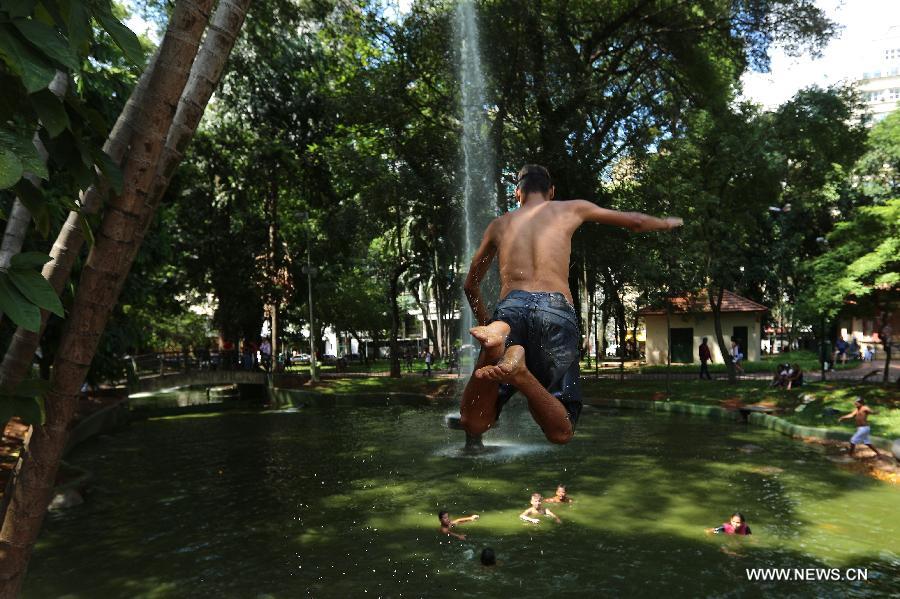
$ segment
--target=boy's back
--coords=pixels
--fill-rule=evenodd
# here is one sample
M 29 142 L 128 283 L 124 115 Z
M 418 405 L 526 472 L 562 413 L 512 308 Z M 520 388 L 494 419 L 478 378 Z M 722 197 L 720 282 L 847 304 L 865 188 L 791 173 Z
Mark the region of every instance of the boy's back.
M 571 237 L 582 221 L 574 209 L 573 202 L 553 201 L 527 204 L 496 219 L 489 227 L 489 233 L 497 250 L 501 284 L 500 298 L 504 297 L 513 289 L 528 291 L 561 292 L 571 303 L 572 299 L 568 284 L 569 261 L 571 249 Z

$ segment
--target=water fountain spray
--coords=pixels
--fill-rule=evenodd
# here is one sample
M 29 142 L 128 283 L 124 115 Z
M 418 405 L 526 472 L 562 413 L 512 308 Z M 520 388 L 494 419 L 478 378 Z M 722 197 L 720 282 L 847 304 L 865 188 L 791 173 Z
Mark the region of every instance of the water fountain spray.
M 463 265 L 467 268 L 478 245 L 483 232 L 494 215 L 491 186 L 493 158 L 488 137 L 489 126 L 486 113 L 485 86 L 479 50 L 479 35 L 474 0 L 460 0 L 455 11 L 454 29 L 457 52 L 463 129 L 461 144 L 463 163 Z M 469 339 L 469 330 L 473 325 L 473 315 L 463 297 L 460 321 L 460 339 Z M 477 450 L 483 447 L 480 436 L 467 435 L 466 449 Z M 448 418 L 447 423 L 451 428 L 460 428 L 458 418 Z M 463 368 L 462 352 L 472 347 L 463 343 L 460 349 L 460 368 Z M 471 375 L 471 367 L 465 374 Z

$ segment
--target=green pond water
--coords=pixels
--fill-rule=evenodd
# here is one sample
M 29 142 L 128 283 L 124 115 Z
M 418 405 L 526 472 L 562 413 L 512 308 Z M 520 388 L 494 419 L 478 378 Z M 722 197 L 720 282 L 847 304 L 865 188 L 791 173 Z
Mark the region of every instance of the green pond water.
M 68 459 L 95 474 L 84 504 L 49 516 L 33 557 L 24 591 L 26 597 L 574 597 L 896 596 L 900 590 L 900 489 L 841 469 L 818 447 L 804 445 L 767 430 L 697 418 L 586 408 L 573 443 L 562 448 L 547 444 L 521 405 L 507 408 L 500 428 L 485 437 L 498 451 L 476 458 L 460 455 L 461 433 L 444 428 L 443 419 L 452 407 L 312 407 L 276 412 L 230 412 L 141 421 L 119 433 L 89 442 Z M 867 568 L 868 581 L 749 582 L 746 568 Z M 528 524 L 518 519 L 534 491 L 551 494 L 558 482 L 566 483 L 575 503 L 553 507 L 564 523 Z M 702 529 L 720 524 L 737 508 L 745 514 L 754 534 L 749 537 L 707 536 Z M 438 534 L 437 510 L 448 509 L 453 517 L 478 512 L 482 519 L 458 527 L 468 537 L 463 542 Z M 488 570 L 476 561 L 483 547 L 494 547 L 500 564 Z

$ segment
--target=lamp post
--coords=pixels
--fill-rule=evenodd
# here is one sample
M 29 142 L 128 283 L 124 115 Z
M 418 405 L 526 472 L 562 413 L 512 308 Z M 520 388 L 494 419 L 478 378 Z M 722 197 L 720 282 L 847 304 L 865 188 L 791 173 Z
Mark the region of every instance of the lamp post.
M 306 223 L 307 251 L 307 263 L 302 270 L 307 275 L 308 281 L 309 323 L 310 327 L 310 376 L 313 383 L 318 381 L 314 336 L 313 298 L 312 287 L 312 278 L 316 273 L 316 269 L 311 266 L 311 253 L 310 226 L 309 211 L 302 213 Z

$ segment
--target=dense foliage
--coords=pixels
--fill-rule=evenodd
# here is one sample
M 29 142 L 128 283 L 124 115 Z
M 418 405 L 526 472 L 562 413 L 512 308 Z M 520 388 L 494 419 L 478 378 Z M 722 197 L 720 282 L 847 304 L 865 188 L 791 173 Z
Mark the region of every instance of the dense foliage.
M 814 297 L 824 281 L 819 257 L 836 248 L 835 223 L 854 220 L 864 207 L 883 205 L 896 190 L 896 116 L 877 125 L 867 137 L 855 96 L 847 89 L 807 89 L 771 113 L 738 102 L 739 78 L 748 68 L 765 68 L 772 43 L 796 52 L 817 52 L 835 28 L 809 0 L 707 0 L 699 3 L 626 1 L 602 3 L 560 0 L 521 4 L 498 0 L 478 4 L 490 145 L 495 158 L 490 202 L 496 214 L 512 208 L 512 175 L 525 161 L 547 164 L 562 199 L 582 197 L 608 207 L 684 216 L 685 229 L 667 238 L 586 227 L 574 239 L 570 281 L 587 335 L 613 321 L 617 345 L 622 343 L 638 308 L 673 292 L 730 289 L 773 307 L 773 315 L 799 332 L 825 309 Z M 426 314 L 426 333 L 438 353 L 448 353 L 458 335 L 454 322 L 461 307 L 460 281 L 468 265 L 461 246 L 460 104 L 452 5 L 432 0 L 414 3 L 406 14 L 379 2 L 269 0 L 255 4 L 213 103 L 151 229 L 106 336 L 106 355 L 160 348 L 200 347 L 216 335 L 233 342 L 258 336 L 264 319 L 276 319 L 280 340 L 296 346 L 309 338 L 309 296 L 314 297 L 315 340 L 330 326 L 343 338 L 389 340 L 397 336 L 407 308 Z M 107 42 L 102 60 L 87 61 L 85 70 L 114 65 L 126 78 L 103 77 L 112 100 L 95 105 L 114 117 L 130 77 L 122 50 Z M 98 73 L 84 74 L 83 94 L 95 98 L 104 88 Z M 187 304 L 213 311 L 212 329 Z M 164 22 L 167 6 L 150 1 L 148 10 Z M 100 27 L 92 30 L 97 40 L 113 39 Z

